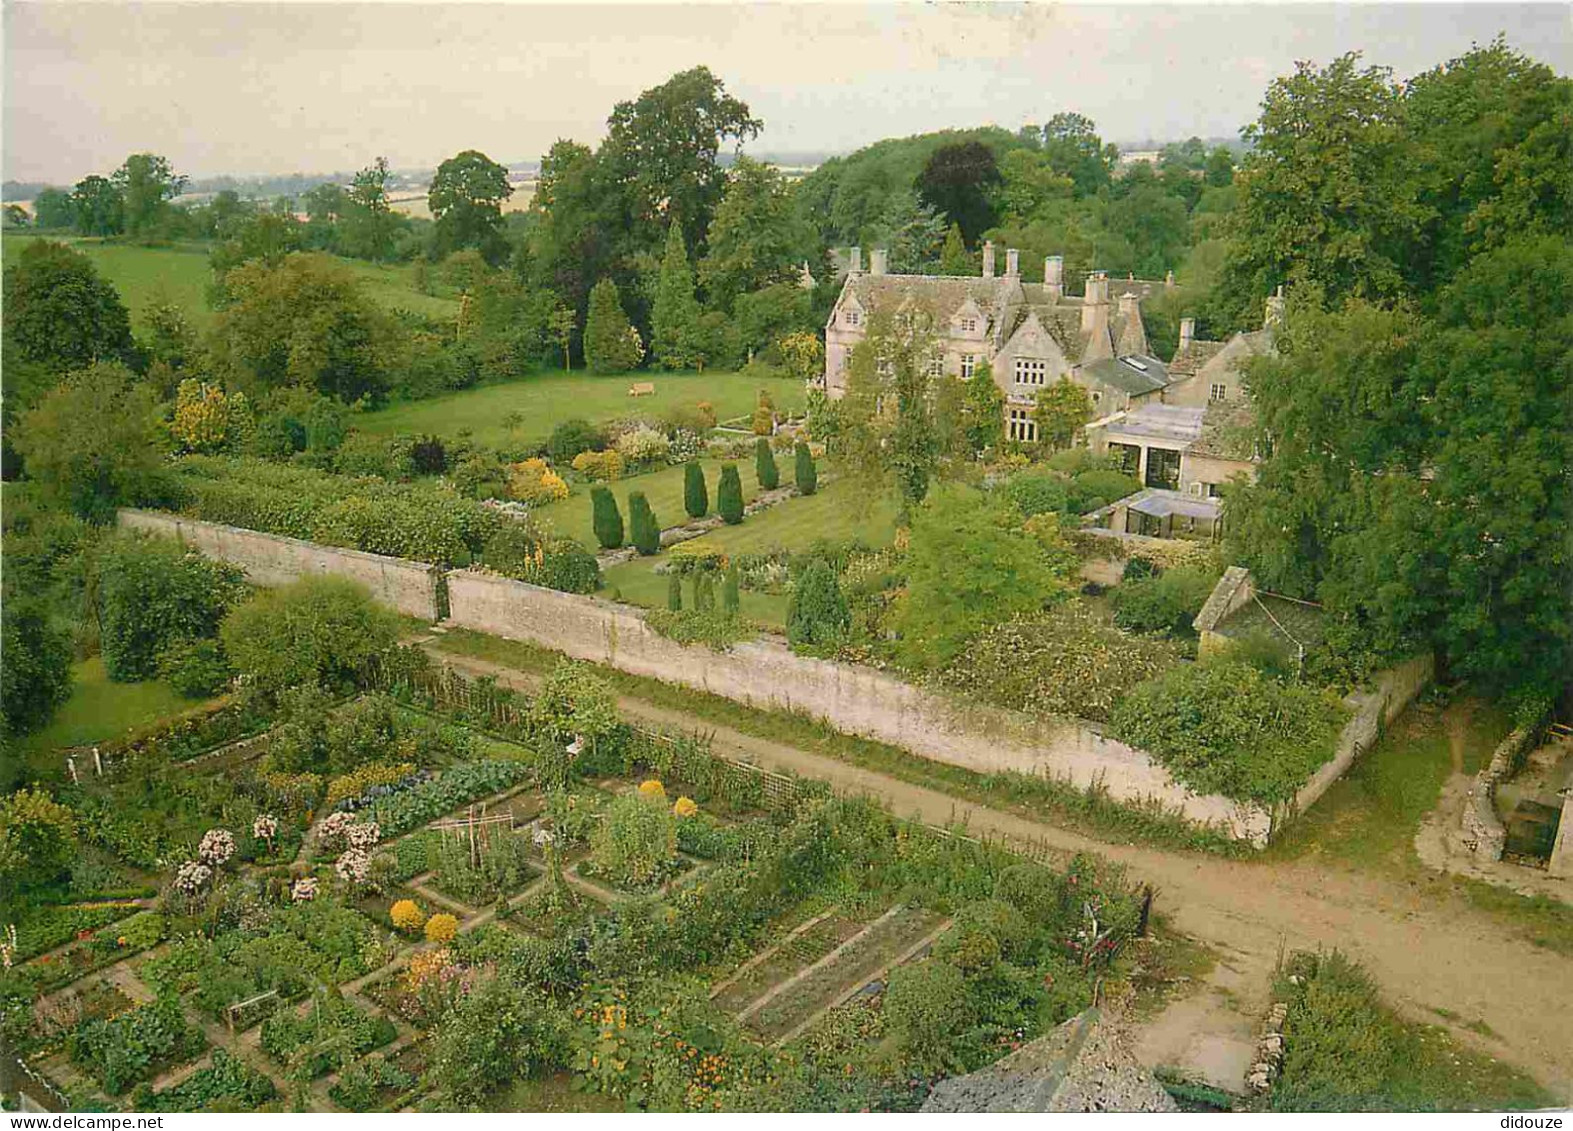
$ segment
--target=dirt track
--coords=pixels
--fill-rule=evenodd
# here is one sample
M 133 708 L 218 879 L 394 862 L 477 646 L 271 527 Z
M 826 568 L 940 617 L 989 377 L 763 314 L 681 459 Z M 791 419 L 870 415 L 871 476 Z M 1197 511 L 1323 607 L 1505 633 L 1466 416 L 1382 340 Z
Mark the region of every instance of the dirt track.
M 1440 903 L 1397 881 L 1307 863 L 1238 861 L 1100 841 L 959 799 L 832 759 L 700 721 L 638 699 L 622 697 L 618 707 L 627 715 L 670 730 L 712 732 L 717 753 L 829 781 L 840 791 L 874 796 L 895 813 L 938 824 L 960 820 L 976 831 L 1047 842 L 1068 852 L 1090 851 L 1125 864 L 1132 876 L 1158 888 L 1160 904 L 1175 927 L 1227 952 L 1230 964 L 1262 987 L 1282 950 L 1335 946 L 1365 964 L 1392 1002 L 1422 1021 L 1443 1023 L 1430 1007 L 1444 1007 L 1465 1020 L 1480 1019 L 1502 1039 L 1495 1041 L 1452 1025 L 1458 1039 L 1528 1070 L 1565 1102 L 1573 1103 L 1573 961 L 1508 935 L 1493 921 L 1455 897 Z M 532 687 L 535 677 L 498 664 L 435 652 L 438 660 L 468 674 L 493 675 L 504 685 Z

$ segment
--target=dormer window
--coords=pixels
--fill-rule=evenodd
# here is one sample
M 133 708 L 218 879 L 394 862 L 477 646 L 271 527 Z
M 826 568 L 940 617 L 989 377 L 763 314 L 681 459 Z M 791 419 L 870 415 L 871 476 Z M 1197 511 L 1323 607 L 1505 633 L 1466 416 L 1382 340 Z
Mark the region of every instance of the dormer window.
M 978 328 L 978 321 L 976 317 L 962 317 L 959 322 L 961 332 L 966 333 L 975 333 Z
M 860 325 L 861 316 L 860 311 L 854 309 L 850 309 L 844 312 L 843 318 L 846 325 L 854 327 Z

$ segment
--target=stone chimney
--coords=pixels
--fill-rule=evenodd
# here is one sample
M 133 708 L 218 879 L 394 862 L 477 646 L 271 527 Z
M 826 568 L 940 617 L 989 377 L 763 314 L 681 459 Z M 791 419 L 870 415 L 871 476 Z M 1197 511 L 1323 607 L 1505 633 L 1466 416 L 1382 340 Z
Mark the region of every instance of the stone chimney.
M 876 276 L 886 275 L 887 270 L 887 248 L 876 248 L 870 250 L 870 274 Z
M 1089 275 L 1086 281 L 1083 301 L 1081 326 L 1083 333 L 1092 333 L 1101 327 L 1106 333 L 1108 324 L 1108 278 L 1106 272 L 1099 271 Z
M 1045 258 L 1044 267 L 1044 284 L 1051 302 L 1057 303 L 1064 297 L 1064 280 L 1063 275 L 1064 261 L 1062 256 L 1050 256 Z
M 1019 263 L 1019 251 L 1014 248 L 1008 248 L 1006 254 L 1006 263 L 1005 276 L 1011 278 L 1016 278 L 1020 276 Z
M 1139 297 L 1133 293 L 1124 293 L 1119 296 L 1118 305 L 1119 314 L 1123 317 L 1137 316 L 1139 312 Z
M 1284 314 L 1285 302 L 1282 285 L 1279 285 L 1274 294 L 1266 300 L 1263 329 L 1271 328 L 1281 323 Z
M 853 246 L 850 250 L 849 273 L 854 275 L 862 273 L 862 249 L 857 246 Z
M 1179 329 L 1179 338 L 1177 352 L 1181 352 L 1188 348 L 1195 340 L 1195 321 L 1194 317 L 1181 318 Z
M 982 252 L 982 278 L 991 279 L 995 276 L 995 250 L 992 241 L 985 241 Z

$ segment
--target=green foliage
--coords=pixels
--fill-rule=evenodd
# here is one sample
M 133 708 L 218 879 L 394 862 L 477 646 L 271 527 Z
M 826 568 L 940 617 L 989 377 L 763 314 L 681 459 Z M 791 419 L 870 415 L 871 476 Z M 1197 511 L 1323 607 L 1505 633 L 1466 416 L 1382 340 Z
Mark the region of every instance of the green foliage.
M 811 235 L 793 208 L 793 194 L 780 169 L 739 154 L 730 167 L 725 188 L 706 233 L 708 250 L 699 264 L 699 278 L 712 305 L 722 310 L 733 310 L 735 303 L 741 316 L 744 298 L 781 284 L 794 284 L 801 264 L 807 257 Z
M 800 441 L 794 447 L 794 481 L 797 492 L 802 496 L 812 496 L 817 489 L 817 470 L 811 450 L 806 442 Z
M 831 651 L 844 642 L 851 625 L 848 604 L 840 588 L 836 573 L 826 561 L 816 558 L 801 573 L 793 586 L 787 617 L 788 638 L 794 649 Z
M 1035 398 L 1032 416 L 1039 428 L 1039 443 L 1052 451 L 1070 447 L 1093 414 L 1092 402 L 1086 389 L 1065 376 L 1058 381 L 1039 391 Z
M 890 973 L 884 1004 L 888 1031 L 899 1045 L 902 1063 L 910 1067 L 915 1075 L 930 1077 L 942 1075 L 961 1066 L 956 1061 L 955 1036 L 970 1027 L 975 1015 L 962 972 L 954 965 L 937 957 L 926 961 L 899 966 Z
M 536 992 L 501 977 L 491 977 L 457 1000 L 456 1007 L 446 1014 L 433 1035 L 429 1077 L 456 1106 L 474 1107 L 511 1081 L 565 1064 L 567 1055 L 564 1012 Z
M 259 1045 L 276 1063 L 294 1069 L 297 1065 L 306 1077 L 314 1078 L 331 1071 L 369 1051 L 392 1041 L 397 1034 L 393 1024 L 385 1018 L 365 1012 L 336 994 L 318 995 L 308 1011 L 301 1015 L 292 1009 L 277 1010 L 262 1024 Z
M 665 881 L 677 861 L 677 821 L 664 794 L 652 796 L 635 789 L 612 800 L 592 837 L 592 859 L 596 875 L 630 890 L 650 889 Z
M 221 1047 L 213 1050 L 210 1066 L 201 1069 L 174 1085 L 156 1093 L 134 1095 L 132 1106 L 136 1111 L 189 1113 L 208 1112 L 254 1112 L 276 1097 L 277 1091 L 271 1079 Z
M 944 684 L 964 695 L 1036 715 L 1106 720 L 1115 704 L 1135 686 L 1164 672 L 1179 660 L 1178 650 L 1162 641 L 1135 638 L 1116 629 L 1074 600 L 1043 614 L 1028 614 L 984 630 L 941 672 Z
M 671 612 L 681 612 L 683 607 L 682 598 L 682 575 L 673 570 L 669 575 L 668 582 L 667 610 Z
M 361 811 L 378 824 L 385 839 L 401 835 L 426 824 L 461 806 L 499 792 L 526 780 L 532 773 L 531 764 L 519 761 L 486 760 L 465 763 L 448 767 L 434 780 L 428 780 L 376 800 L 371 809 Z
M 1068 509 L 1068 483 L 1065 477 L 1057 473 L 1028 468 L 1014 476 L 1005 487 L 1005 496 L 1025 519 L 1043 513 L 1065 513 Z
M 762 490 L 774 490 L 779 484 L 779 469 L 768 439 L 762 436 L 755 441 L 755 461 L 757 482 Z
M 503 522 L 487 540 L 481 555 L 486 567 L 516 579 L 566 592 L 592 593 L 601 587 L 601 572 L 596 557 L 574 540 L 550 536 L 526 521 Z
M 607 446 L 607 438 L 602 430 L 579 418 L 574 418 L 563 421 L 554 428 L 547 442 L 547 450 L 553 464 L 565 467 L 570 466 L 575 456 L 585 451 L 598 450 Z
M 158 655 L 158 675 L 180 694 L 190 699 L 202 699 L 221 693 L 232 681 L 234 674 L 219 643 L 214 639 L 192 640 L 175 640 Z
M 626 372 L 639 364 L 644 352 L 637 330 L 630 324 L 621 304 L 616 284 L 609 278 L 604 278 L 591 290 L 584 334 L 584 349 L 587 364 L 593 372 L 606 374 Z
M 373 602 L 364 587 L 343 578 L 324 576 L 303 579 L 287 586 L 261 592 L 226 616 L 220 632 L 225 651 L 238 671 L 251 676 L 262 689 L 276 691 L 309 681 L 333 687 L 353 682 L 369 658 L 391 646 L 398 636 L 397 618 Z
M 1125 581 L 1112 592 L 1116 624 L 1130 631 L 1144 633 L 1163 633 L 1176 638 L 1189 638 L 1195 635 L 1192 623 L 1210 594 L 1219 576 L 1211 568 L 1180 566 L 1157 575 Z
M 901 637 L 896 650 L 903 663 L 918 670 L 939 670 L 963 650 L 968 640 L 984 629 L 1019 614 L 1041 609 L 1067 596 L 1070 588 L 1034 538 L 1017 527 L 1015 517 L 1002 507 L 971 492 L 953 488 L 938 495 L 915 515 L 908 555 L 908 591 L 899 607 L 896 624 Z
M 680 225 L 674 220 L 670 225 L 664 254 L 657 279 L 652 314 L 651 353 L 665 369 L 680 369 L 690 367 L 698 354 L 696 337 L 699 331 L 700 308 L 694 292 L 694 282 Z
M 438 167 L 429 188 L 428 202 L 436 222 L 433 233 L 433 258 L 440 259 L 454 251 L 465 248 L 477 248 L 488 263 L 499 264 L 507 257 L 508 245 L 501 231 L 503 224 L 501 205 L 512 193 L 506 168 L 477 150 L 466 150 L 442 162 Z
M 718 611 L 714 606 L 713 588 L 706 574 L 696 577 L 696 601 L 703 599 L 709 602 L 708 607 L 673 610 L 667 609 L 652 609 L 646 615 L 646 623 L 658 633 L 683 645 L 703 644 L 716 651 L 725 651 L 733 645 L 756 635 L 756 631 L 733 612 L 728 612 L 724 607 Z M 701 599 L 697 591 L 709 594 Z
M 609 488 L 599 484 L 592 487 L 590 491 L 594 532 L 598 542 L 603 549 L 618 549 L 623 543 L 624 533 L 623 520 L 615 497 Z
M 156 1075 L 159 1071 L 197 1055 L 206 1044 L 200 1033 L 186 1022 L 178 1000 L 168 997 L 136 1007 L 113 1018 L 88 1020 L 67 1036 L 66 1049 L 72 1061 L 90 1075 L 111 1095 L 121 1095 L 133 1085 Z
M 968 448 L 973 454 L 999 448 L 1004 438 L 1004 420 L 1005 396 L 995 382 L 991 364 L 981 359 L 975 364 L 973 376 L 965 381 L 962 414 L 963 430 Z
M 0 629 L 3 633 L 4 664 L 0 666 L 0 738 L 11 739 L 36 731 L 48 723 L 59 707 L 70 698 L 72 649 L 69 635 L 52 623 L 41 600 L 29 599 L 8 585 L 0 612 Z
M 117 505 L 136 501 L 149 490 L 161 454 L 155 441 L 156 395 L 148 385 L 136 383 L 130 371 L 115 363 L 97 363 L 69 375 L 16 420 L 13 443 L 26 462 L 28 474 L 53 502 L 94 523 L 108 524 Z
M 684 467 L 684 503 L 685 511 L 691 519 L 701 519 L 708 513 L 709 507 L 708 492 L 702 465 L 696 460 L 691 460 Z
M 727 525 L 735 525 L 742 522 L 744 515 L 744 506 L 741 482 L 736 465 L 728 463 L 722 466 L 717 491 L 717 511 Z
M 7 887 L 49 882 L 58 878 L 72 863 L 77 847 L 75 819 L 71 810 L 57 802 L 44 791 L 23 789 L 0 800 L 0 875 L 7 879 Z
M 112 679 L 127 682 L 155 677 L 162 654 L 174 645 L 213 637 L 226 613 L 241 602 L 246 592 L 241 569 L 203 557 L 174 540 L 134 534 L 109 541 L 99 561 L 98 612 L 104 663 Z
M 724 615 L 735 618 L 738 614 L 740 607 L 740 576 L 737 562 L 733 561 L 726 571 L 722 594 L 722 610 Z
M 41 387 L 27 388 L 24 376 L 32 366 L 45 374 L 58 374 L 104 362 L 132 359 L 133 347 L 128 313 L 114 287 L 102 278 L 86 256 L 50 239 L 29 241 L 14 264 L 4 271 L 3 341 L 6 358 L 5 390 L 8 422 L 14 410 L 30 405 Z
M 660 526 L 651 509 L 645 494 L 641 491 L 632 491 L 628 497 L 630 532 L 630 540 L 641 555 L 648 556 L 658 553 L 660 548 Z
M 1219 793 L 1235 799 L 1270 805 L 1288 800 L 1331 755 L 1348 712 L 1335 696 L 1318 688 L 1278 683 L 1247 664 L 1226 657 L 1177 666 L 1137 687 L 1115 704 L 1110 714 L 1111 735 L 1152 754 L 1177 780 L 1200 793 Z
M 1134 477 L 1119 471 L 1094 468 L 1077 473 L 1072 477 L 1067 500 L 1070 514 L 1084 514 L 1107 505 L 1141 490 L 1141 482 Z

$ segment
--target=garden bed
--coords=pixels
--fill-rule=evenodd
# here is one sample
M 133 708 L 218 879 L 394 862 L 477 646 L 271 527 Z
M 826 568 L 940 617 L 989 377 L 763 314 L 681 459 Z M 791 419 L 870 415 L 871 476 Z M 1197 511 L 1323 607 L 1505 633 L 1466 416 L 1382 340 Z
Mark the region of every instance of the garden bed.
M 299 1062 L 313 1079 L 332 1071 L 342 1062 L 392 1042 L 398 1036 L 394 1025 L 384 1017 L 371 1014 L 342 998 L 324 996 L 316 999 L 302 1011 L 291 1010 L 275 1013 L 263 1024 L 260 1041 L 262 1050 L 280 1066 L 290 1070 Z
M 719 1007 L 733 1014 L 740 1014 L 773 988 L 822 959 L 865 927 L 868 921 L 832 914 L 777 945 L 775 950 L 728 985 L 714 999 Z
M 338 1106 L 350 1112 L 379 1112 L 393 1110 L 405 1105 L 413 1094 L 419 1091 L 427 1060 L 426 1050 L 422 1044 L 412 1043 L 390 1055 L 375 1053 L 343 1070 L 329 1091 L 329 1095 Z

